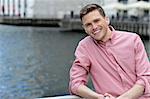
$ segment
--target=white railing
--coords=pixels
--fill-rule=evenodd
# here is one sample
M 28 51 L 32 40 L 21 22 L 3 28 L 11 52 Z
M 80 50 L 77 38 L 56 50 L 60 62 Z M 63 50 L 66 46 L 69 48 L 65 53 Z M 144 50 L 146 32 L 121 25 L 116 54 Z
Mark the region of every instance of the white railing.
M 150 37 L 150 22 L 132 21 L 123 21 L 113 20 L 112 19 L 111 24 L 115 29 L 119 30 L 123 30 L 137 33 L 140 35 L 146 36 Z M 61 27 L 67 30 L 83 30 L 82 25 L 80 19 L 63 19 L 61 22 Z
M 115 29 L 120 30 L 124 30 L 134 32 L 139 34 L 140 35 L 146 36 L 150 36 L 150 24 L 147 22 L 139 22 L 125 21 L 124 22 L 118 21 L 112 21 L 111 23 L 114 27 Z

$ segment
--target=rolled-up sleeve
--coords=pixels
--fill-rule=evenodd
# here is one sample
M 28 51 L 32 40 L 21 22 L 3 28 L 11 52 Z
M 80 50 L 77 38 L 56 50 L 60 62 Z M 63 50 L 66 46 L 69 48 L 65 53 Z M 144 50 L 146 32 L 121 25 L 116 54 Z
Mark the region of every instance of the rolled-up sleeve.
M 80 43 L 79 44 L 76 50 L 75 55 L 76 58 L 70 70 L 70 79 L 69 86 L 69 90 L 71 94 L 76 94 L 77 92 L 78 87 L 81 85 L 86 85 L 87 83 L 88 75 L 90 67 L 90 62 L 88 56 L 88 55 L 84 46 Z
M 145 50 L 144 46 L 139 36 L 138 35 L 135 41 L 135 52 L 136 66 L 137 81 L 136 84 L 138 84 L 144 86 L 145 90 L 144 92 L 144 96 L 148 96 L 149 98 L 150 94 L 150 63 L 148 59 L 148 57 Z

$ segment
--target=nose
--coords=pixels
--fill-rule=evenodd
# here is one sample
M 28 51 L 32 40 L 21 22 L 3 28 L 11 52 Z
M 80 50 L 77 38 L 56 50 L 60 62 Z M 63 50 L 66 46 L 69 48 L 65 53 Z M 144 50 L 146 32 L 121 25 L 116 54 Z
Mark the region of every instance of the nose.
M 94 23 L 92 23 L 92 28 L 95 29 L 97 28 L 97 25 Z

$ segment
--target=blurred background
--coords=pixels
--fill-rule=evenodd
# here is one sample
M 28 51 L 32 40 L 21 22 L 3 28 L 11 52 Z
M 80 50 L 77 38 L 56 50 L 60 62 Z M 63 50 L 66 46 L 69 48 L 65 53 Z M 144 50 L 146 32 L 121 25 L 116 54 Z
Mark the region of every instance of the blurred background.
M 150 0 L 0 0 L 0 99 L 32 99 L 40 97 L 48 97 L 53 96 L 68 95 L 69 70 L 71 66 L 74 59 L 74 52 L 77 45 L 80 40 L 86 36 L 81 26 L 81 23 L 79 17 L 79 12 L 81 8 L 87 4 L 91 3 L 95 3 L 101 5 L 105 10 L 107 15 L 111 20 L 111 24 L 115 29 L 122 30 L 130 31 L 139 34 L 141 37 L 145 46 L 145 48 L 150 60 L 150 39 L 149 41 L 150 33 Z M 88 86 L 92 87 L 91 81 Z

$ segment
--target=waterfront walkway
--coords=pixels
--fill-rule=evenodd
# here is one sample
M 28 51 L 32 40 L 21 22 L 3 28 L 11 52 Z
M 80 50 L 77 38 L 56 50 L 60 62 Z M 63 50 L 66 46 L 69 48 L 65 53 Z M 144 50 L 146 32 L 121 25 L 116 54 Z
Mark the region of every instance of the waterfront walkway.
M 35 18 L 27 18 L 13 17 L 0 17 L 0 24 L 14 25 L 21 26 L 42 26 L 40 27 L 44 26 L 55 27 L 59 27 L 60 21 L 62 20 L 58 19 L 56 19 L 52 18 L 54 19 L 49 19 Z
M 33 18 L 35 19 L 30 18 L 26 18 L 12 17 L 0 17 L 0 24 L 19 25 L 17 26 L 40 26 L 57 27 L 61 27 L 63 31 L 64 30 L 74 30 L 72 31 L 77 30 L 83 30 L 81 22 L 79 18 L 72 18 L 56 19 L 47 19 Z M 127 21 L 125 21 L 111 20 L 111 24 L 115 29 L 119 30 L 123 30 L 127 31 L 134 32 L 144 37 L 149 39 L 150 35 L 150 22 L 132 21 L 125 20 Z

